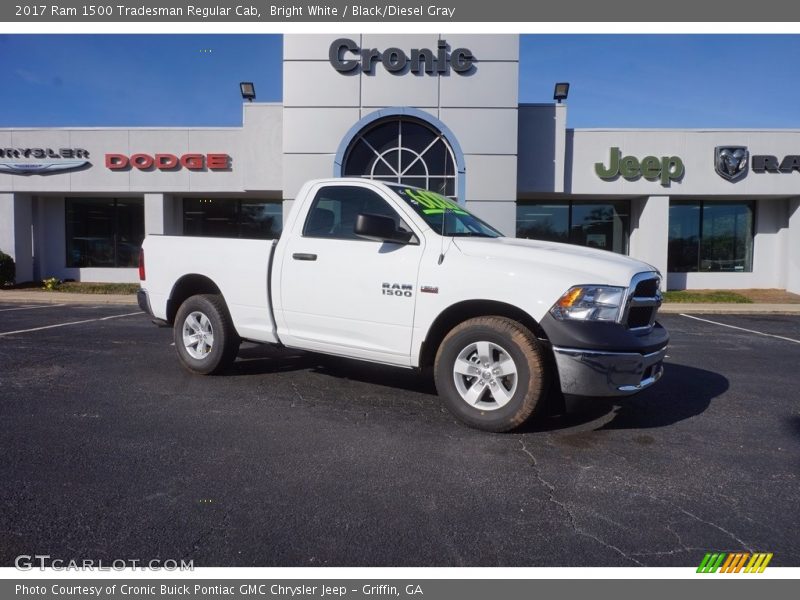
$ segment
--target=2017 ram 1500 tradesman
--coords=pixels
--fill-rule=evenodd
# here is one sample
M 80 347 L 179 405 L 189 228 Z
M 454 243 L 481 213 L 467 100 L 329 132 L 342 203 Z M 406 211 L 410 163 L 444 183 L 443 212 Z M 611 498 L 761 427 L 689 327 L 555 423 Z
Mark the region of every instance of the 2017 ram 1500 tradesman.
M 139 305 L 161 322 L 173 325 L 175 345 L 182 364 L 194 373 L 217 373 L 235 359 L 241 339 L 413 368 L 433 367 L 437 389 L 449 409 L 468 425 L 491 431 L 507 431 L 520 425 L 541 406 L 550 386 L 566 394 L 585 396 L 618 396 L 632 394 L 659 380 L 669 335 L 655 320 L 660 301 L 660 275 L 652 266 L 614 253 L 570 245 L 508 238 L 444 196 L 417 188 L 362 179 L 311 180 L 300 190 L 278 241 L 150 235 L 144 240 L 140 265 Z

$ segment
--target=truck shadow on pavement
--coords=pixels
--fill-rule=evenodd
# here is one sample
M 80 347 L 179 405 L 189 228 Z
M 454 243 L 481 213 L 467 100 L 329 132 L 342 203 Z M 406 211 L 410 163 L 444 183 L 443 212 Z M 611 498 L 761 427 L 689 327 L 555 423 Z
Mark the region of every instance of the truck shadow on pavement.
M 237 361 L 226 371 L 225 376 L 235 376 L 297 371 L 308 371 L 336 378 L 356 381 L 369 384 L 385 386 L 433 396 L 437 395 L 432 375 L 423 372 L 351 359 L 274 347 L 264 345 L 240 348 Z
M 312 368 L 317 361 L 314 355 L 303 351 L 276 347 L 269 345 L 243 345 L 239 350 L 236 361 L 221 375 L 226 376 L 266 375 L 276 373 L 300 371 Z
M 668 426 L 701 414 L 708 408 L 714 398 L 721 396 L 729 389 L 729 382 L 727 378 L 718 373 L 690 366 L 666 363 L 663 379 L 651 389 L 636 396 L 621 399 L 616 403 L 619 407 L 615 418 L 602 429 L 654 428 Z
M 703 413 L 715 398 L 725 393 L 729 387 L 729 380 L 719 373 L 684 365 L 666 363 L 664 377 L 655 386 L 636 395 L 625 398 L 583 398 L 570 401 L 570 412 L 532 419 L 515 433 L 531 433 L 561 430 L 584 426 L 598 420 L 593 430 L 636 429 L 665 427 Z M 325 355 L 266 346 L 242 346 L 238 359 L 224 376 L 243 376 L 306 371 L 331 377 L 393 388 L 431 396 L 431 402 L 438 402 L 433 376 L 428 370 L 422 372 Z
M 794 433 L 794 435 L 800 438 L 800 416 L 791 416 L 788 421 L 790 430 Z
M 655 386 L 636 395 L 622 398 L 583 398 L 574 400 L 568 413 L 533 421 L 521 431 L 526 432 L 549 431 L 573 428 L 599 420 L 594 430 L 644 429 L 665 427 L 701 414 L 710 406 L 711 402 L 729 389 L 729 380 L 719 373 L 679 364 L 666 363 L 663 377 Z

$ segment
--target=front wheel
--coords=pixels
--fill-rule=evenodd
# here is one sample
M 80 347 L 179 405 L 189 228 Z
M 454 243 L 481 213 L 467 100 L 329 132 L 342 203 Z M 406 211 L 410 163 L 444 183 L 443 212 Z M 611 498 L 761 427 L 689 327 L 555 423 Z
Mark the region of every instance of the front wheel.
M 215 294 L 193 295 L 181 305 L 177 312 L 173 328 L 174 340 L 177 352 L 183 366 L 192 372 L 200 374 L 213 374 L 221 371 L 234 361 L 240 341 L 233 326 L 229 313 L 221 296 Z
M 548 375 L 542 347 L 533 334 L 520 323 L 508 318 L 491 316 L 470 319 L 455 327 L 444 339 L 438 350 L 434 367 L 436 386 L 448 409 L 458 418 L 472 427 L 493 432 L 511 431 L 526 421 L 543 401 L 548 385 Z

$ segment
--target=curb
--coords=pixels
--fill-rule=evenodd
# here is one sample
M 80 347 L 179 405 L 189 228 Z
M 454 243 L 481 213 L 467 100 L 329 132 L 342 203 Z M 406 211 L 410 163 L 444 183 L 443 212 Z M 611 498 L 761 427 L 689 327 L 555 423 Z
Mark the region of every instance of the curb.
M 110 294 L 87 294 L 58 292 L 2 290 L 0 294 L 0 302 L 30 303 L 43 304 L 80 304 L 137 305 L 136 295 Z
M 701 314 L 739 314 L 743 315 L 764 314 L 777 314 L 800 315 L 800 304 L 751 304 L 707 303 L 664 303 L 659 310 L 659 314 L 678 314 L 682 313 Z

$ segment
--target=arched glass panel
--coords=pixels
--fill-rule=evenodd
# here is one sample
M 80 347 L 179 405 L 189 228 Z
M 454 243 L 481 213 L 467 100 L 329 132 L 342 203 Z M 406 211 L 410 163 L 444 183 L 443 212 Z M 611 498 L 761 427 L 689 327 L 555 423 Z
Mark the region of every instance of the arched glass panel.
M 418 119 L 400 116 L 379 121 L 370 125 L 354 137 L 347 150 L 342 171 L 344 176 L 353 176 L 422 187 L 455 199 L 457 191 L 457 173 L 455 157 L 452 149 L 442 133 L 430 125 Z

